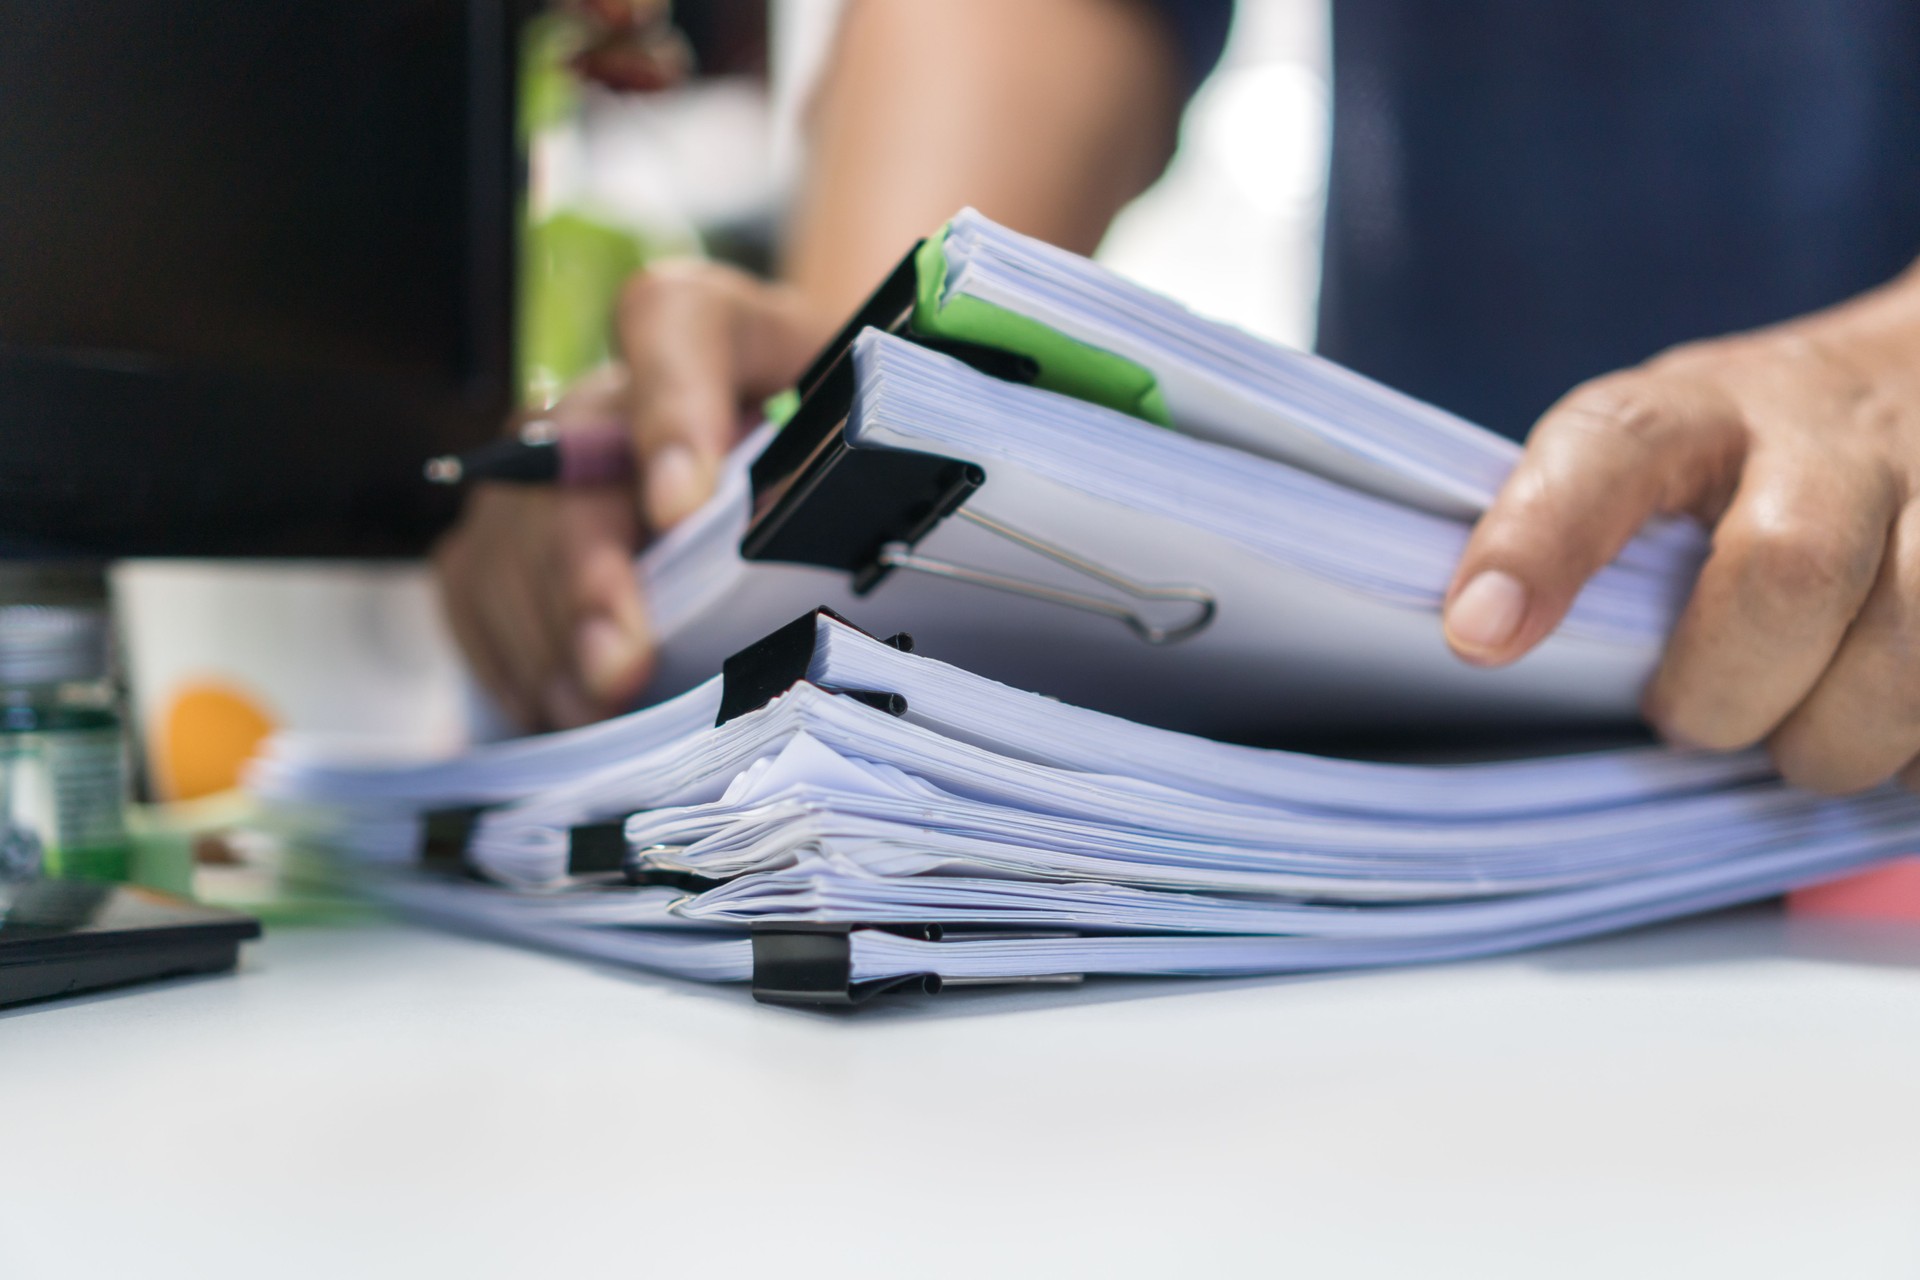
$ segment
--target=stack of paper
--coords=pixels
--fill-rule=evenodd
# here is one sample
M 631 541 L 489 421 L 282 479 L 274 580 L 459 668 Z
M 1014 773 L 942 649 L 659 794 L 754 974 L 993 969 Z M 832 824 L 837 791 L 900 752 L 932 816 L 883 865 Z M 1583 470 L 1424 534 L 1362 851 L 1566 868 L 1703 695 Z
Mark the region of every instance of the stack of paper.
M 1512 668 L 1471 669 L 1446 651 L 1438 607 L 1471 524 L 1517 456 L 1513 443 L 1331 364 L 1198 318 L 1086 261 L 963 214 L 947 234 L 944 295 L 1005 306 L 1142 364 L 1177 431 L 1064 395 L 998 380 L 900 338 L 869 330 L 854 343 L 844 439 L 852 451 L 904 450 L 977 466 L 985 484 L 902 551 L 936 571 L 899 567 L 867 587 L 841 568 L 743 556 L 742 542 L 767 500 L 748 473 L 771 437 L 763 431 L 741 447 L 715 501 L 649 551 L 641 567 L 662 647 L 654 700 L 685 690 L 712 674 L 714 662 L 807 608 L 824 603 L 881 630 L 911 629 L 924 651 L 1004 681 L 1158 725 L 1253 741 L 1301 728 L 1625 722 L 1696 571 L 1704 543 L 1693 524 L 1663 524 L 1637 539 L 1583 591 L 1560 634 Z M 1105 614 L 982 583 L 987 575 L 1095 598 Z M 1200 599 L 1214 607 L 1194 634 L 1164 643 L 1146 643 L 1116 612 L 1171 630 L 1201 618 Z M 1145 598 L 1098 574 L 1162 591 Z
M 527 941 L 708 980 L 745 979 L 751 968 L 750 926 L 940 924 L 948 935 L 937 943 L 864 927 L 851 930 L 861 981 L 927 973 L 958 979 L 1088 973 L 1248 973 L 1440 959 L 1523 947 L 1764 896 L 1911 850 L 1920 839 L 1920 800 L 1893 788 L 1838 802 L 1786 788 L 1756 754 L 1714 756 L 1647 747 L 1485 764 L 1430 766 L 1337 760 L 1189 737 L 1057 702 L 894 648 L 825 615 L 814 620 L 805 679 L 760 707 L 717 724 L 723 680 L 603 726 L 489 749 L 459 763 L 403 770 L 328 764 L 282 747 L 261 762 L 254 785 L 280 802 L 326 811 L 380 872 L 385 891 L 419 911 Z M 470 869 L 492 884 L 463 883 L 416 869 L 422 812 L 484 802 L 465 851 Z M 573 832 L 611 820 L 623 823 L 622 875 L 571 874 Z M 886 691 L 905 703 L 899 716 L 834 690 Z
M 1438 606 L 1470 527 L 1516 459 L 1514 445 L 1342 369 L 1203 320 L 1088 263 L 963 214 L 875 295 L 870 328 L 824 358 L 794 419 L 743 444 L 713 501 L 647 551 L 641 569 L 662 646 L 655 704 L 612 722 L 427 766 L 356 765 L 283 741 L 256 769 L 255 787 L 294 811 L 316 814 L 412 910 L 522 941 L 800 999 L 923 974 L 956 982 L 1096 973 L 1234 974 L 1434 960 L 1536 945 L 1772 894 L 1915 849 L 1920 801 L 1892 787 L 1840 802 L 1792 791 L 1753 753 L 1714 757 L 1650 747 L 1480 764 L 1426 765 L 1331 759 L 1253 746 L 1304 729 L 1589 724 L 1628 719 L 1703 552 L 1699 529 L 1680 523 L 1651 528 L 1591 580 L 1556 637 L 1511 669 L 1475 670 L 1454 659 L 1441 640 Z M 859 619 L 872 636 L 813 609 L 821 604 Z M 917 653 L 871 637 L 911 631 Z

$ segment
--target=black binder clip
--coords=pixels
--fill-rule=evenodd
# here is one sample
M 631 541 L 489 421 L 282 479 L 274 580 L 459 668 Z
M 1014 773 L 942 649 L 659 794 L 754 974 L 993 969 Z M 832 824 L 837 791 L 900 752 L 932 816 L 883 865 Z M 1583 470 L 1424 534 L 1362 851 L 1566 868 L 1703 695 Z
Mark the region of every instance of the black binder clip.
M 960 581 L 1113 618 L 1149 645 L 1173 643 L 1204 631 L 1217 612 L 1213 595 L 1202 586 L 1144 584 L 1074 552 L 963 505 L 986 481 L 985 470 L 973 463 L 919 451 L 852 446 L 845 434 L 854 403 L 855 375 L 846 350 L 871 311 L 873 324 L 958 357 L 991 374 L 1031 382 L 1038 365 L 1009 366 L 1007 352 L 916 338 L 904 329 L 912 308 L 912 264 L 910 258 L 801 380 L 802 400 L 791 419 L 751 464 L 752 516 L 739 550 L 746 560 L 805 564 L 846 572 L 855 595 L 866 595 L 897 568 Z M 950 516 L 963 519 L 1108 589 L 1105 595 L 1030 580 L 920 555 L 915 546 Z
M 611 874 L 625 875 L 628 856 L 628 846 L 624 835 L 625 819 L 575 825 L 568 831 L 568 875 L 577 879 Z
M 752 926 L 751 936 L 753 964 L 751 987 L 754 999 L 762 1003 L 811 1008 L 844 1008 L 860 1006 L 876 996 L 888 993 L 938 994 L 943 985 L 940 975 L 931 972 L 858 982 L 852 979 L 852 932 L 863 929 L 876 929 L 926 941 L 938 941 L 942 935 L 939 925 L 895 925 L 778 923 Z
M 955 942 L 1078 937 L 1078 930 L 969 928 L 954 931 L 938 924 L 904 924 L 768 922 L 751 926 L 753 963 L 752 990 L 755 999 L 764 1003 L 816 1008 L 857 1007 L 878 995 L 890 993 L 937 994 L 948 988 L 981 986 L 1078 985 L 1085 977 L 1079 973 L 951 978 L 929 971 L 861 982 L 852 981 L 852 936 L 859 931 L 880 931 L 927 942 Z
M 624 883 L 635 886 L 667 886 L 697 893 L 722 885 L 724 880 L 691 872 L 646 866 L 633 858 L 625 834 L 625 818 L 570 827 L 568 835 L 568 875 L 577 878 L 616 876 Z
M 744 559 L 814 565 L 849 573 L 855 595 L 864 595 L 878 585 L 890 569 L 881 555 L 886 547 L 917 543 L 986 482 L 985 471 L 977 465 L 933 454 L 896 449 L 854 448 L 846 438 L 846 424 L 852 411 L 855 379 L 851 360 L 835 362 L 749 468 L 754 511 L 740 548 Z
M 842 362 L 857 336 L 869 327 L 907 339 L 960 360 L 985 373 L 1006 380 L 1031 383 L 1039 379 L 1040 367 L 1032 358 L 985 345 L 922 334 L 912 328 L 911 321 L 918 295 L 917 259 L 926 241 L 920 239 L 874 292 L 822 350 L 796 384 L 796 390 L 803 401 L 814 392 L 838 363 Z
M 468 805 L 428 811 L 421 814 L 421 838 L 417 859 L 423 869 L 446 875 L 477 879 L 483 879 L 467 858 L 472 834 L 481 816 L 494 806 L 488 805 Z
M 860 628 L 838 613 L 822 605 L 724 660 L 721 703 L 716 726 L 766 706 L 770 701 L 808 679 L 814 653 L 819 616 L 824 615 L 850 627 Z M 663 884 L 698 892 L 723 882 L 689 872 L 638 868 L 633 864 L 625 835 L 625 817 L 573 826 L 568 831 L 568 875 L 577 879 L 619 874 L 632 884 Z M 909 707 L 903 695 L 880 690 L 819 686 L 828 692 L 850 698 L 894 716 L 903 716 Z M 467 810 L 449 810 L 440 815 L 448 843 L 458 836 L 458 853 L 464 857 L 466 839 L 477 810 L 467 820 L 467 829 L 456 832 L 452 823 Z M 914 649 L 911 636 L 901 631 L 883 642 L 906 653 Z
M 807 682 L 814 655 L 819 617 L 823 615 L 858 630 L 857 626 L 824 605 L 781 627 L 723 661 L 721 705 L 716 720 L 716 727 L 763 707 L 798 684 Z M 827 691 L 845 696 L 895 716 L 905 715 L 908 707 L 905 697 L 888 691 L 819 686 Z M 913 639 L 903 631 L 884 642 L 905 652 L 912 652 Z

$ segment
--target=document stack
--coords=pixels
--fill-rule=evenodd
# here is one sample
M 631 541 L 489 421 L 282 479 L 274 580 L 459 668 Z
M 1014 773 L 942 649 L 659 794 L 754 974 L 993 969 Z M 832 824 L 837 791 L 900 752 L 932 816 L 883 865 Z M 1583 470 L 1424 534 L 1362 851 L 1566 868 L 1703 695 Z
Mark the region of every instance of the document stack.
M 1893 788 L 1836 801 L 1787 788 L 1758 753 L 1707 755 L 1649 746 L 1445 765 L 1330 758 L 1256 745 L 1320 731 L 1589 727 L 1626 721 L 1701 558 L 1701 532 L 1683 523 L 1651 527 L 1589 585 L 1558 635 L 1514 668 L 1488 672 L 1454 661 L 1439 635 L 1439 601 L 1469 527 L 1517 456 L 1511 443 L 1337 367 L 1205 321 L 1086 262 L 966 214 L 917 249 L 802 381 L 799 410 L 744 442 L 713 501 L 649 550 L 640 564 L 664 654 L 650 706 L 591 728 L 484 747 L 459 760 L 408 766 L 355 764 L 296 741 L 280 741 L 255 767 L 254 788 L 291 812 L 318 816 L 388 897 L 420 915 L 525 943 L 707 981 L 745 983 L 765 1001 L 854 1005 L 881 991 L 1108 974 L 1232 975 L 1437 961 L 1530 947 L 1772 895 L 1916 849 L 1920 800 Z
M 1242 974 L 1433 961 L 1538 945 L 1766 896 L 1913 849 L 1920 838 L 1920 801 L 1895 788 L 1841 801 L 1788 789 L 1756 754 L 1715 756 L 1644 747 L 1485 764 L 1413 765 L 1340 760 L 1226 743 L 1141 725 L 1000 684 L 874 638 L 823 611 L 806 616 L 729 660 L 724 674 L 664 703 L 591 728 L 484 748 L 457 762 L 408 768 L 357 768 L 310 757 L 285 742 L 257 767 L 255 786 L 279 801 L 323 810 L 389 898 L 425 916 L 563 951 L 710 981 L 749 981 L 764 999 L 849 1004 L 891 987 L 1114 974 Z
M 1282 730 L 1575 724 L 1627 720 L 1704 551 L 1700 530 L 1688 522 L 1654 526 L 1593 580 L 1557 636 L 1518 664 L 1498 671 L 1465 667 L 1440 642 L 1439 604 L 1470 525 L 1519 455 L 1513 443 L 1331 364 L 1202 319 L 1085 261 L 965 213 L 913 255 L 802 382 L 803 404 L 782 430 L 750 439 L 716 500 L 651 549 L 641 565 L 662 650 L 655 700 L 694 686 L 725 656 L 808 608 L 825 603 L 879 631 L 912 630 L 926 652 L 996 679 L 1165 727 L 1258 740 Z

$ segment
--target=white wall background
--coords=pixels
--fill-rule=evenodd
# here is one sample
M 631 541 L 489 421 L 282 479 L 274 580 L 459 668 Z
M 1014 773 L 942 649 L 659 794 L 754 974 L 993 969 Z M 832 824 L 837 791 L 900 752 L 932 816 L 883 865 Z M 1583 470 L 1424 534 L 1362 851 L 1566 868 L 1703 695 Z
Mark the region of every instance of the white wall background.
M 1327 0 L 1240 0 L 1235 26 L 1220 66 L 1190 104 L 1178 152 L 1163 179 L 1120 217 L 1098 256 L 1114 268 L 1203 312 L 1296 347 L 1311 345 L 1330 120 Z M 842 0 L 774 0 L 771 148 L 777 182 L 790 178 L 801 158 L 799 116 L 829 45 Z
M 1206 314 L 1302 348 L 1312 344 L 1330 120 L 1327 0 L 1241 0 L 1234 30 L 1220 67 L 1190 103 L 1178 152 L 1163 179 L 1120 217 L 1098 256 L 1117 270 Z

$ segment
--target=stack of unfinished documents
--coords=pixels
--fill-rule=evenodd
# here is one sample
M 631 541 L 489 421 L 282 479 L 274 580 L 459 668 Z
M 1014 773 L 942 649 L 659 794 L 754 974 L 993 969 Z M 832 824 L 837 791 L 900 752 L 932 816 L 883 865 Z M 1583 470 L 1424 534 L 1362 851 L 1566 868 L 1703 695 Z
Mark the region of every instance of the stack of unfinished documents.
M 254 787 L 355 853 L 383 893 L 422 914 L 541 946 L 708 980 L 749 982 L 764 999 L 836 1003 L 897 986 L 1118 974 L 1244 974 L 1439 960 L 1544 944 L 1773 894 L 1920 848 L 1920 801 L 1894 788 L 1836 801 L 1788 789 L 1757 752 L 1719 757 L 1649 747 L 1465 765 L 1340 760 L 1238 743 L 1301 741 L 1303 732 L 1578 727 L 1631 721 L 1636 699 L 1704 552 L 1701 531 L 1685 522 L 1652 526 L 1589 583 L 1556 636 L 1511 669 L 1473 669 L 1450 656 L 1440 635 L 1439 602 L 1471 524 L 1517 459 L 1514 444 L 1314 357 L 1264 344 L 967 212 L 913 253 L 802 381 L 799 410 L 738 449 L 712 502 L 649 549 L 640 565 L 663 655 L 648 707 L 604 724 L 411 767 L 357 764 L 294 741 L 280 741 L 255 769 Z
M 324 815 L 337 842 L 359 854 L 383 894 L 423 915 L 538 945 L 709 981 L 750 981 L 764 998 L 837 1003 L 891 986 L 1101 974 L 1246 974 L 1442 960 L 1545 944 L 1774 894 L 1920 847 L 1920 801 L 1896 788 L 1838 801 L 1788 789 L 1757 754 L 1693 756 L 1652 746 L 1487 764 L 1419 765 L 1357 762 L 1240 746 L 1139 725 L 1012 688 L 880 641 L 825 613 L 805 617 L 730 661 L 724 674 L 660 705 L 590 728 L 486 748 L 456 762 L 406 768 L 357 768 L 281 746 L 256 769 L 255 786 L 284 804 Z
M 1700 560 L 1704 538 L 1690 522 L 1656 525 L 1595 577 L 1554 639 L 1511 668 L 1486 670 L 1459 663 L 1442 644 L 1438 606 L 1471 526 L 1519 455 L 1515 444 L 1332 364 L 1202 319 L 1079 258 L 964 214 L 903 266 L 906 310 L 883 293 L 825 359 L 794 419 L 747 442 L 716 499 L 649 550 L 641 566 L 662 650 L 654 701 L 712 676 L 717 660 L 814 605 L 830 605 L 877 631 L 912 630 L 924 652 L 1006 682 L 1160 726 L 1261 741 L 1283 729 L 1588 723 L 1627 720 Z M 975 358 L 982 350 L 1029 359 L 1029 372 Z

